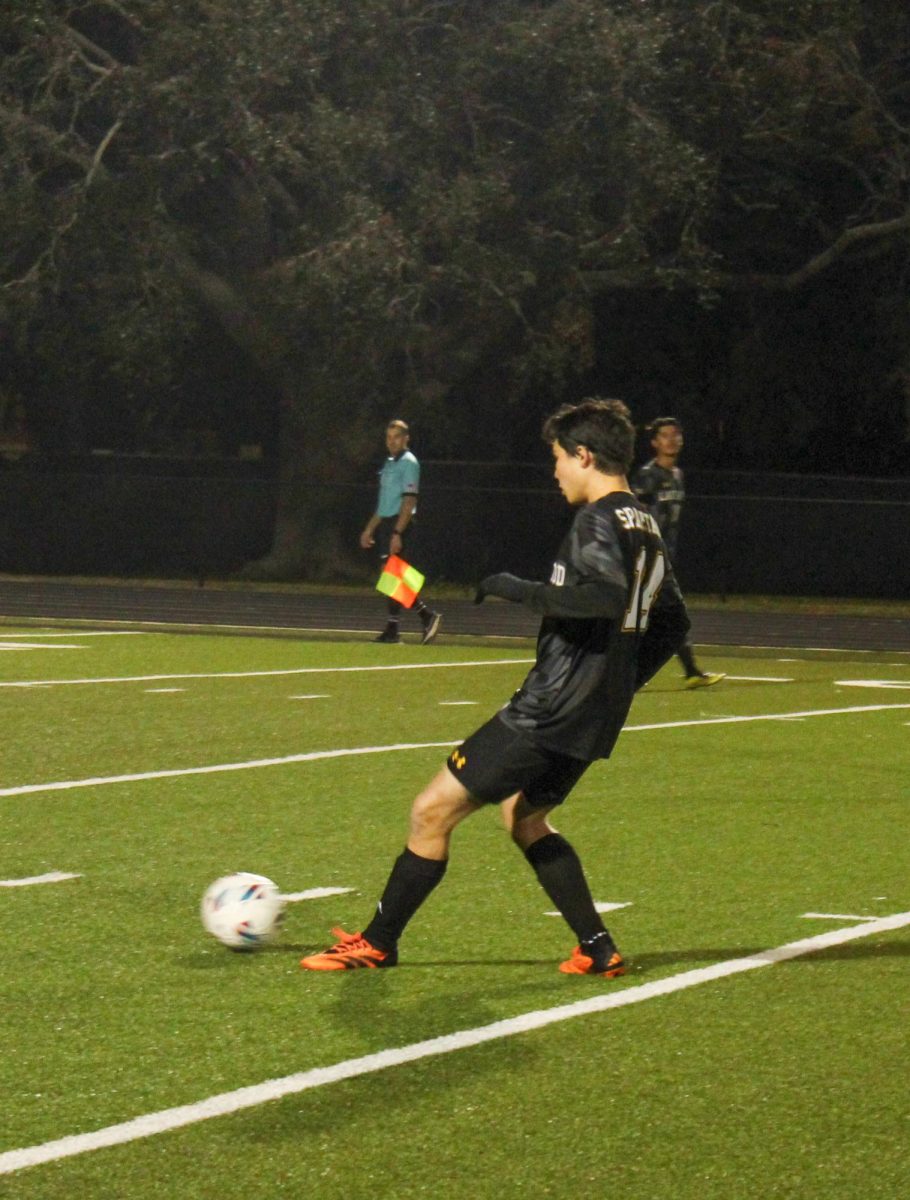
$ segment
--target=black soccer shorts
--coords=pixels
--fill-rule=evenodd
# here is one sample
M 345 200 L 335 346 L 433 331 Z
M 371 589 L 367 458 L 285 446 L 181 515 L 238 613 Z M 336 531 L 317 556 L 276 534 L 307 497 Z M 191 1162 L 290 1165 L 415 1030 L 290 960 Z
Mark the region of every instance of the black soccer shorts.
M 562 803 L 591 763 L 537 745 L 527 734 L 510 729 L 498 713 L 452 752 L 447 761 L 447 767 L 477 801 L 495 804 L 520 791 L 531 806 L 544 808 L 552 807 Z
M 375 549 L 382 565 L 390 554 L 390 544 L 391 536 L 397 526 L 399 519 L 397 515 L 393 517 L 382 518 L 374 533 Z M 400 555 L 408 562 L 413 562 L 415 554 L 419 557 L 418 534 L 416 518 L 412 518 L 403 535 Z

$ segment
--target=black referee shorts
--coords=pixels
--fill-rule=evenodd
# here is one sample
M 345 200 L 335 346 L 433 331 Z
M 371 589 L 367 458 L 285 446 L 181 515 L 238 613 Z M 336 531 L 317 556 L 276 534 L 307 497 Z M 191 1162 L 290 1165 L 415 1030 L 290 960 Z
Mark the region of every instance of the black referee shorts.
M 520 791 L 531 806 L 545 808 L 561 804 L 589 766 L 590 762 L 577 759 L 537 745 L 528 735 L 511 729 L 498 713 L 452 752 L 447 762 L 448 769 L 463 785 L 473 798 L 481 802 L 495 804 Z
M 374 533 L 375 549 L 382 564 L 390 554 L 390 540 L 398 522 L 398 517 L 382 518 Z M 418 533 L 416 525 L 416 519 L 412 519 L 402 537 L 400 556 L 412 565 L 417 565 L 412 561 L 415 554 L 419 555 L 418 540 Z

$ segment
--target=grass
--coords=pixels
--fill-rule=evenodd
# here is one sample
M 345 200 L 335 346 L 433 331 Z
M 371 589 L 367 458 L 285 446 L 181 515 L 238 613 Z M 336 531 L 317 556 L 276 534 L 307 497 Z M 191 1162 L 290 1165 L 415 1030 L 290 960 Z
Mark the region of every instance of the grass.
M 910 684 L 910 655 L 827 654 L 711 652 L 702 664 L 737 676 L 789 677 L 788 683 L 741 678 L 701 692 L 684 692 L 672 665 L 638 698 L 613 760 L 590 769 L 556 822 L 583 855 L 596 899 L 628 904 L 607 918 L 633 969 L 622 982 L 563 977 L 554 969 L 573 942 L 489 811 L 459 829 L 447 878 L 406 932 L 398 970 L 329 978 L 299 972 L 299 956 L 326 943 L 331 924 L 362 927 L 403 839 L 408 800 L 443 760 L 445 748 L 416 749 L 0 795 L 0 879 L 18 879 L 62 869 L 82 876 L 60 884 L 0 889 L 6 951 L 2 984 L 4 1117 L 0 1153 L 91 1130 L 259 1082 L 666 978 L 855 922 L 805 920 L 805 911 L 879 916 L 909 910 L 904 782 L 910 707 L 797 719 L 699 725 L 710 719 L 910 703 L 910 690 L 847 687 L 837 681 L 875 677 Z M 904 1186 L 909 935 L 902 929 L 700 987 L 300 1093 L 211 1121 L 0 1176 L 0 1194 L 13 1200 L 66 1197 L 246 1197 L 253 1189 L 287 1197 L 567 1197 L 619 1188 L 625 1198 L 896 1197 Z M 0 790 L 403 743 L 454 742 L 486 718 L 521 680 L 527 648 L 382 646 L 297 639 L 154 634 L 92 638 L 73 630 L 46 642 L 83 648 L 4 651 L 0 681 L 46 684 L 0 689 L 5 739 Z M 334 885 L 350 893 L 291 905 L 280 943 L 258 955 L 234 955 L 204 936 L 196 909 L 206 883 L 232 868 L 265 872 L 287 891 Z M 435 670 L 336 672 L 336 667 L 384 667 L 437 663 Z M 124 678 L 119 684 L 46 682 Z

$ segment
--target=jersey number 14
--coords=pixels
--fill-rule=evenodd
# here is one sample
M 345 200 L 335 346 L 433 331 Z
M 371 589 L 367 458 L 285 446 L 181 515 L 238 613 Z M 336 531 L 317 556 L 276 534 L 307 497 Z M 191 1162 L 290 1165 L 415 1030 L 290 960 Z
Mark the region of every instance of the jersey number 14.
M 666 573 L 664 553 L 659 550 L 646 574 L 647 558 L 646 548 L 642 548 L 638 554 L 635 566 L 633 587 L 629 603 L 621 627 L 623 632 L 638 633 L 642 634 L 647 631 L 651 607 L 659 592 Z

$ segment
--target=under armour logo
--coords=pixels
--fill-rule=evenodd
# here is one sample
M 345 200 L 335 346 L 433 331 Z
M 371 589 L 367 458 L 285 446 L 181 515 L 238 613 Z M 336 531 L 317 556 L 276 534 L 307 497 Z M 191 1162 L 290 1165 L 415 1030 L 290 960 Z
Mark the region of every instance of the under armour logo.
M 466 757 L 456 750 L 452 752 L 451 759 L 457 770 L 462 770 L 466 763 Z

